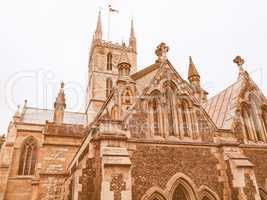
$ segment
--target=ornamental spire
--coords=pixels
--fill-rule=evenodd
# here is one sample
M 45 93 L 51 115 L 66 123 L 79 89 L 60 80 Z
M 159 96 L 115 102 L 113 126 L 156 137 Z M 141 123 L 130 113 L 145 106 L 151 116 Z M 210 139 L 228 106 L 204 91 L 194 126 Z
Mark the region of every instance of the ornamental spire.
M 198 79 L 199 81 L 200 77 L 200 76 L 194 64 L 191 55 L 189 58 L 189 66 L 188 75 L 188 79 L 191 83 L 192 79 Z
M 120 58 L 118 64 L 119 65 L 125 63 L 129 64 L 130 63 L 129 58 L 127 54 L 127 50 L 124 42 L 123 44 L 123 48 L 121 52 Z
M 199 100 L 200 103 L 203 103 L 207 101 L 207 97 L 208 93 L 203 89 L 201 85 L 200 76 L 194 64 L 191 55 L 189 58 L 189 62 L 188 79 L 193 89 L 193 93 L 195 97 Z
M 131 27 L 130 38 L 135 38 L 135 34 L 134 25 L 133 17 L 131 20 Z
M 130 73 L 131 64 L 130 63 L 129 58 L 127 54 L 127 50 L 125 44 L 123 44 L 123 48 L 121 54 L 118 64 L 119 78 L 126 77 L 128 77 Z
M 95 32 L 94 39 L 97 40 L 102 40 L 102 33 L 103 35 L 102 30 L 101 15 L 101 11 L 99 11 L 98 15 L 97 26 Z
M 13 121 L 16 122 L 20 121 L 21 115 L 20 111 L 20 107 L 18 104 L 17 109 L 13 117 Z
M 54 112 L 54 122 L 58 124 L 62 124 L 64 120 L 64 111 L 66 107 L 65 99 L 64 88 L 64 84 L 62 81 L 61 86 L 61 87 L 58 95 L 54 104 L 55 111 Z
M 131 23 L 131 29 L 130 33 L 129 46 L 136 52 L 137 49 L 136 44 L 136 40 L 134 26 L 134 22 L 132 18 Z

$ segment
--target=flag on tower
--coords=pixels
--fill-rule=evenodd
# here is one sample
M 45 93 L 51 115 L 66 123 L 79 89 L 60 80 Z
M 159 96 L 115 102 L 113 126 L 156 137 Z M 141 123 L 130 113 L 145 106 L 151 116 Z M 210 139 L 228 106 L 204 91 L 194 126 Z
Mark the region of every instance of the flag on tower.
M 109 12 L 112 12 L 119 13 L 119 10 L 114 9 L 110 6 L 112 5 L 109 5 Z

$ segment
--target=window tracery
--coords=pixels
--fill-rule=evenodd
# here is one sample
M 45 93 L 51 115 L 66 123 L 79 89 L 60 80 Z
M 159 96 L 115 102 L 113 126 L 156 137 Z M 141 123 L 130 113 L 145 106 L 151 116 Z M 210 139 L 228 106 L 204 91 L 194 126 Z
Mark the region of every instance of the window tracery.
M 263 127 L 265 122 L 263 114 L 263 111 L 261 114 L 258 107 L 259 107 L 258 103 L 254 100 L 249 104 L 243 103 L 242 107 L 242 111 L 241 111 L 244 129 L 245 136 L 248 141 L 258 142 L 259 141 L 264 141 L 264 127 Z
M 151 129 L 153 133 L 154 136 L 160 136 L 161 134 L 161 119 L 162 115 L 161 108 L 160 99 L 160 95 L 159 91 L 153 91 L 151 95 L 151 99 L 149 105 L 150 115 L 151 120 L 151 124 L 152 128 Z
M 35 171 L 35 167 L 37 159 L 37 141 L 32 137 L 30 137 L 25 140 L 21 149 L 21 153 L 19 167 L 18 175 L 34 175 Z
M 187 117 L 188 113 L 189 107 L 187 102 L 184 99 L 181 104 L 181 108 L 182 120 L 183 133 L 184 137 L 188 137 L 190 136 L 189 133 L 189 126 L 188 115 Z
M 253 132 L 252 128 L 251 119 L 250 121 L 251 117 L 250 113 L 248 107 L 249 106 L 243 106 L 242 111 L 242 120 L 243 118 L 244 129 L 247 140 L 251 141 L 255 140 L 254 139 L 251 133 Z

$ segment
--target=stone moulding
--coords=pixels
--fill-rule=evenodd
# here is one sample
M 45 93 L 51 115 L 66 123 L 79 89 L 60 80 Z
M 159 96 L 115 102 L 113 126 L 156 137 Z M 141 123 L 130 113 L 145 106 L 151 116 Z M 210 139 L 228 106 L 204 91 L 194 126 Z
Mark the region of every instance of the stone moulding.
M 197 189 L 196 185 L 194 183 L 189 177 L 184 174 L 180 173 L 176 173 L 168 182 L 164 190 L 159 187 L 155 186 L 154 186 L 147 190 L 147 191 L 140 200 L 152 200 L 156 198 L 156 199 L 163 200 L 172 200 L 174 192 L 177 187 L 177 186 L 181 185 L 186 189 L 190 196 L 190 199 L 195 200 L 200 199 L 204 197 L 208 197 L 212 199 L 213 200 L 220 200 L 219 196 L 213 191 L 208 187 L 204 185 L 201 186 Z

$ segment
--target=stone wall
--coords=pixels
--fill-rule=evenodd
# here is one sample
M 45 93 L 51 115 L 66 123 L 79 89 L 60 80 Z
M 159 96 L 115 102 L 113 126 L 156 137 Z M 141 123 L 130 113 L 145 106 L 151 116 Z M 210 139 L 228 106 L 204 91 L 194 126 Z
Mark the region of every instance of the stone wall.
M 263 148 L 257 148 L 259 149 L 253 148 L 244 148 L 243 150 L 245 155 L 248 157 L 249 157 L 250 161 L 255 165 L 254 169 L 258 185 L 258 186 L 266 191 L 267 191 L 267 149 Z
M 95 164 L 95 159 L 93 158 L 88 158 L 86 161 L 86 166 L 83 170 L 82 168 L 82 175 L 79 179 L 79 184 L 81 184 L 81 190 L 79 193 L 79 200 L 92 200 L 96 199 L 96 195 L 95 193 L 96 189 L 95 184 L 96 173 Z
M 222 197 L 222 193 L 223 185 L 218 181 L 219 173 L 216 167 L 217 161 L 211 152 L 210 148 L 187 146 L 163 146 L 157 145 L 137 144 L 136 149 L 131 158 L 132 166 L 132 178 L 133 186 L 132 190 L 133 200 L 140 200 L 147 190 L 154 186 L 158 186 L 164 190 L 169 179 L 177 173 L 182 173 L 190 177 L 198 188 L 202 185 L 206 185 L 218 194 L 218 196 Z
M 39 187 L 39 200 L 63 200 L 64 187 L 63 186 L 64 180 L 64 176 L 54 176 L 50 175 L 46 176 L 47 175 L 43 176 L 42 175 Z
M 21 200 L 30 200 L 32 195 L 31 178 L 15 178 L 13 179 L 9 179 L 8 182 L 6 193 L 5 200 L 14 200 L 18 199 Z

